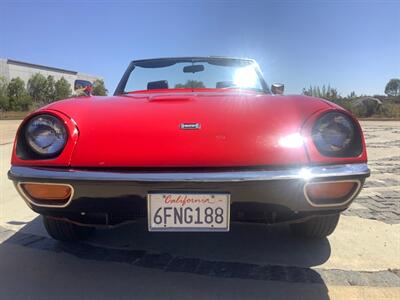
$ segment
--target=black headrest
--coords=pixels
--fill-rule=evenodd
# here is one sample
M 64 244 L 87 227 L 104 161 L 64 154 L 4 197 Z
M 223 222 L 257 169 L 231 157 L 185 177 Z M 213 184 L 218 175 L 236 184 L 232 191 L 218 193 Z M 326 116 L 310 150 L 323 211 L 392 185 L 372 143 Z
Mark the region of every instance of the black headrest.
M 162 80 L 158 81 L 148 82 L 147 87 L 148 90 L 159 89 L 168 89 L 168 81 L 166 80 Z
M 234 86 L 234 82 L 232 81 L 221 81 L 216 83 L 216 88 L 225 88 L 232 87 Z

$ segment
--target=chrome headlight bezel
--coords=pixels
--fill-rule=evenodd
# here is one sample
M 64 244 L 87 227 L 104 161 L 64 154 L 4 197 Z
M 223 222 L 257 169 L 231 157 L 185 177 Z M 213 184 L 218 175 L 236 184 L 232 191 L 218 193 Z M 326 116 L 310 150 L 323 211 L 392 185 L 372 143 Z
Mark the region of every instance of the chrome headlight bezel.
M 52 158 L 58 156 L 64 149 L 68 139 L 68 131 L 62 120 L 55 116 L 50 114 L 40 114 L 35 116 L 34 116 L 25 124 L 23 132 L 25 147 L 28 148 L 32 155 L 28 155 L 32 158 Z
M 349 115 L 339 111 L 330 111 L 320 116 L 313 125 L 311 135 L 313 142 L 317 149 L 322 155 L 330 157 L 358 157 L 362 152 L 362 141 L 359 127 Z

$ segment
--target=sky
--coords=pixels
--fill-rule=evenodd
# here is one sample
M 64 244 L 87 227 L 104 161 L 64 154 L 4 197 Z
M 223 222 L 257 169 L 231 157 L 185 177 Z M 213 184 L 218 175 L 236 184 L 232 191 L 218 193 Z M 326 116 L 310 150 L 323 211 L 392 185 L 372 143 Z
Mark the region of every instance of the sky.
M 386 83 L 392 78 L 400 78 L 400 0 L 318 0 L 240 1 L 182 0 L 178 1 L 88 0 L 79 1 L 31 0 L 0 0 L 0 57 L 73 70 L 103 77 L 111 94 L 132 59 L 178 56 L 206 56 L 211 55 L 249 57 L 257 60 L 268 83 L 284 83 L 286 94 L 300 94 L 303 88 L 312 85 L 332 85 L 343 97 L 354 91 L 358 94 L 383 94 Z

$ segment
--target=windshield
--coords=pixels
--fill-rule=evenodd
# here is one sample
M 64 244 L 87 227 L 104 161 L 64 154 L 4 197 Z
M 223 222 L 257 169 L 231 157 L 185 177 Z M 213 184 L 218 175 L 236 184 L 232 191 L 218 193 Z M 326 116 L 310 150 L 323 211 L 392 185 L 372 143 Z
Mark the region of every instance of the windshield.
M 125 93 L 148 90 L 197 88 L 195 89 L 210 88 L 218 88 L 227 89 L 231 88 L 264 91 L 263 83 L 257 70 L 256 64 L 250 60 L 230 59 L 226 58 L 222 59 L 187 59 L 183 60 L 175 59 L 160 59 L 139 61 L 135 62 L 124 87 L 123 92 Z

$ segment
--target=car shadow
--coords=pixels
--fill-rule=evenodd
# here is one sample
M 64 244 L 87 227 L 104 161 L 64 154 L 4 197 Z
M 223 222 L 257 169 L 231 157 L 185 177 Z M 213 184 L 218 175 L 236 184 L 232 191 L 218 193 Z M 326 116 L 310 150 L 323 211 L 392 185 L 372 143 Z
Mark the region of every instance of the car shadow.
M 87 242 L 94 245 L 119 249 L 140 249 L 152 252 L 168 253 L 176 256 L 193 257 L 210 260 L 238 262 L 260 264 L 272 264 L 302 267 L 311 267 L 321 265 L 330 257 L 331 250 L 328 238 L 316 240 L 301 238 L 291 235 L 289 225 L 269 226 L 257 224 L 233 223 L 229 232 L 148 232 L 146 220 L 140 221 L 111 229 L 97 230 Z
M 217 261 L 251 263 L 260 265 L 264 264 L 304 267 L 318 267 L 330 258 L 331 250 L 328 239 L 310 239 L 297 237 L 292 235 L 288 225 L 281 225 L 267 226 L 260 224 L 233 223 L 229 232 L 148 232 L 146 220 L 142 220 L 109 229 L 97 229 L 94 233 L 84 244 L 102 248 L 124 251 L 137 250 L 153 253 L 167 253 L 173 256 L 188 257 Z M 19 232 L 48 237 L 42 222 L 41 217 L 37 217 L 22 228 Z M 18 221 L 13 221 L 12 224 L 18 224 Z
M 94 234 L 88 241 L 77 243 L 62 243 L 49 238 L 45 232 L 41 223 L 41 217 L 37 217 L 7 239 L 4 243 L 22 246 L 29 249 L 42 250 L 42 252 L 65 253 L 76 257 L 81 260 L 125 263 L 134 267 L 163 271 L 161 278 L 180 273 L 204 276 L 217 279 L 251 280 L 280 283 L 306 284 L 311 290 L 316 289 L 319 293 L 300 295 L 295 296 L 300 298 L 315 299 L 329 299 L 327 290 L 324 280 L 318 271 L 311 268 L 322 264 L 330 258 L 331 249 L 328 239 L 315 240 L 293 237 L 290 233 L 288 226 L 267 226 L 255 224 L 245 224 L 233 223 L 230 231 L 226 233 L 206 233 L 148 232 L 145 220 L 106 230 L 96 230 Z M 43 268 L 57 268 L 57 265 L 46 264 Z M 303 293 L 309 293 L 306 288 Z

